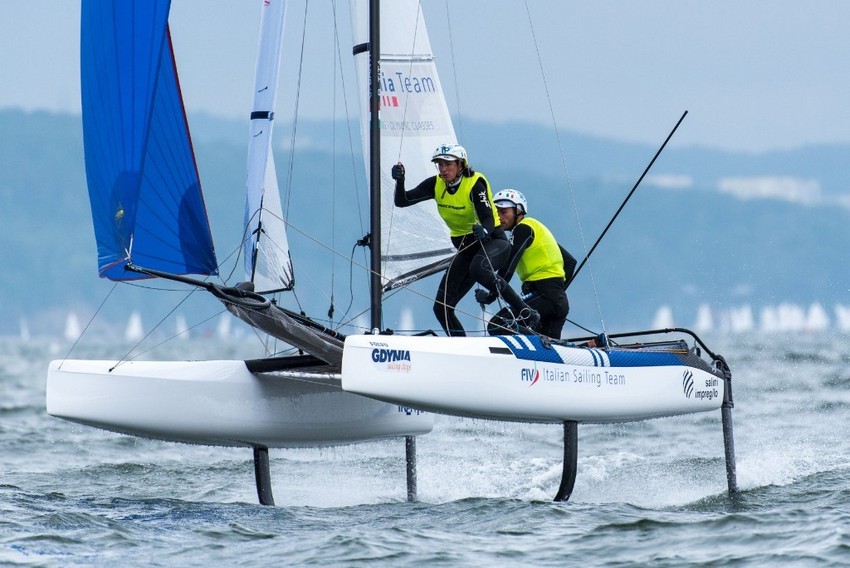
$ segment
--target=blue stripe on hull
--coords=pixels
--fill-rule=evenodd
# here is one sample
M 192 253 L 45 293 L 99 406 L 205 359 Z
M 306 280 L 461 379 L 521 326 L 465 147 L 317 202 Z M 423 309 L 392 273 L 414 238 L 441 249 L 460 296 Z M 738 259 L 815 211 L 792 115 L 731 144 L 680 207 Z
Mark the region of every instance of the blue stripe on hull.
M 674 353 L 664 352 L 646 352 L 626 350 L 613 350 L 606 352 L 610 361 L 610 366 L 619 367 L 638 367 L 661 366 L 680 366 L 684 365 L 682 359 Z
M 685 366 L 683 360 L 676 354 L 668 352 L 613 349 L 609 350 L 583 347 L 553 347 L 545 345 L 538 336 L 509 335 L 498 337 L 511 351 L 517 359 L 561 364 L 565 363 L 577 365 L 600 367 L 643 367 L 666 366 Z M 588 354 L 592 360 L 588 359 Z
M 514 335 L 510 336 L 498 336 L 512 352 L 519 359 L 553 363 L 562 363 L 564 362 L 560 355 L 551 347 L 544 346 L 539 337 L 535 336 Z

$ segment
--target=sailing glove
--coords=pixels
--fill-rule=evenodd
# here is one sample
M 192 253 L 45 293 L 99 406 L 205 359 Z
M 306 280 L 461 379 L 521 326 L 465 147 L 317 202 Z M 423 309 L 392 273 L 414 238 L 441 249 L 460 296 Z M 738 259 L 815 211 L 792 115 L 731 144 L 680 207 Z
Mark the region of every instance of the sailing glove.
M 496 293 L 487 290 L 482 288 L 477 288 L 474 293 L 476 301 L 480 304 L 484 305 L 488 305 L 495 301 L 496 297 Z
M 484 240 L 488 237 L 487 230 L 483 226 L 479 224 L 475 224 L 472 228 L 472 232 L 474 237 L 478 240 Z
M 391 175 L 394 180 L 401 181 L 403 182 L 405 178 L 405 169 L 403 164 L 399 163 L 391 167 Z

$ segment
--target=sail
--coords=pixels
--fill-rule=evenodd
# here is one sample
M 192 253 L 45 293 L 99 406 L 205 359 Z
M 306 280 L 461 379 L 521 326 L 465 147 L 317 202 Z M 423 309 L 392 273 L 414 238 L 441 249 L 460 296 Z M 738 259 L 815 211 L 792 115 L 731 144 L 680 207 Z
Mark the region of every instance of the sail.
M 437 212 L 436 203 L 431 201 L 409 208 L 395 208 L 393 202 L 395 182 L 390 176 L 390 167 L 399 161 L 405 165 L 408 187 L 436 174 L 430 159 L 436 146 L 447 143 L 456 143 L 456 137 L 444 96 L 418 0 L 394 0 L 381 4 L 380 117 L 381 145 L 381 256 L 385 290 L 414 278 L 416 274 L 446 259 L 454 253 L 447 228 Z M 360 100 L 361 131 L 368 176 L 369 128 L 369 53 L 356 47 L 368 43 L 368 0 L 352 0 L 352 22 Z
M 266 0 L 263 4 L 253 106 L 251 115 L 247 170 L 245 217 L 245 233 L 243 237 L 243 246 L 246 280 L 254 282 L 255 291 L 273 291 L 291 288 L 293 281 L 293 274 L 282 211 L 272 150 L 272 136 L 275 100 L 277 89 L 282 37 L 285 18 L 285 0 Z
M 145 277 L 123 269 L 129 263 L 170 273 L 209 275 L 217 273 L 217 264 L 208 220 L 179 86 L 167 22 L 170 0 L 83 0 L 81 20 L 81 58 L 82 110 L 87 182 L 98 250 L 99 275 L 115 280 L 125 280 Z

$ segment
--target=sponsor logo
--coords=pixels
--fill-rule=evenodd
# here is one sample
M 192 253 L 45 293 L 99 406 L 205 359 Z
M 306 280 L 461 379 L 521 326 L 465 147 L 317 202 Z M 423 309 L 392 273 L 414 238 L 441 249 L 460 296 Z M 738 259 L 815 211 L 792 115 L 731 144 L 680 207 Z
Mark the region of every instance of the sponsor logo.
M 521 368 L 521 382 L 530 382 L 529 387 L 532 386 L 539 380 L 540 376 L 539 370 L 535 368 Z
M 402 405 L 398 405 L 398 412 L 403 413 L 408 416 L 414 415 L 418 416 L 426 413 L 420 410 L 415 409 Z
M 686 398 L 698 400 L 712 400 L 719 398 L 720 394 L 718 388 L 720 380 L 712 376 L 704 380 L 704 384 L 698 384 L 694 379 L 693 373 L 687 369 L 683 374 L 683 390 Z
M 376 348 L 372 350 L 371 356 L 373 363 L 380 364 L 386 371 L 403 372 L 408 372 L 412 369 L 410 350 L 400 349 Z
M 686 370 L 683 375 L 683 388 L 686 398 L 691 398 L 693 394 L 694 388 L 693 374 L 690 370 Z
M 411 72 L 405 71 L 392 71 L 386 74 L 383 69 L 380 72 L 380 90 L 382 94 L 387 93 L 433 93 L 437 92 L 435 80 L 429 75 L 427 70 L 422 74 L 418 74 L 411 69 Z
M 409 350 L 383 349 L 372 349 L 372 358 L 373 362 L 383 363 L 384 362 L 409 361 L 411 360 Z

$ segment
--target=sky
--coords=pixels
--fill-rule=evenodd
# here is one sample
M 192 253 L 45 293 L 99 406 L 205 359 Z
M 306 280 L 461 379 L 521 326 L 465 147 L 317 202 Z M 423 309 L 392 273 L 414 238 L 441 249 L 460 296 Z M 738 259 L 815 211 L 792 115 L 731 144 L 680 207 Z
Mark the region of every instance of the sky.
M 686 109 L 690 114 L 670 144 L 681 147 L 694 145 L 736 151 L 759 152 L 823 143 L 850 143 L 850 2 L 843 0 L 620 0 L 572 1 L 550 0 L 421 0 L 450 109 L 471 120 L 533 122 L 607 138 L 658 145 Z M 259 0 L 173 0 L 171 26 L 188 111 L 238 118 L 250 113 L 252 77 L 256 58 Z M 79 0 L 3 0 L 0 4 L 0 107 L 79 113 Z M 336 0 L 344 79 L 335 82 L 331 0 L 311 0 L 307 10 L 309 55 L 304 58 L 302 84 L 320 94 L 300 97 L 299 116 L 311 118 L 341 118 L 346 110 L 339 95 L 345 80 L 349 106 L 357 101 L 350 61 L 350 28 L 346 0 Z M 289 0 L 278 112 L 294 102 L 291 86 L 297 78 L 305 0 Z

